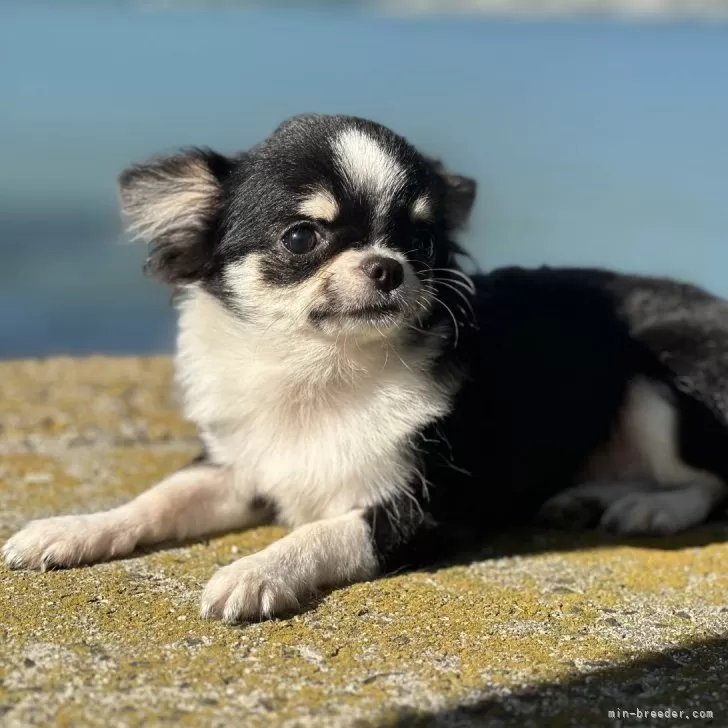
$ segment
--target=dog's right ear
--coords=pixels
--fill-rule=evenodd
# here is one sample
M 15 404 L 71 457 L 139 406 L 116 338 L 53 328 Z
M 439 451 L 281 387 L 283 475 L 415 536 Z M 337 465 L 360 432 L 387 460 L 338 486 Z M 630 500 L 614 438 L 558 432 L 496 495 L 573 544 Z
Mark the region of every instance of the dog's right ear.
M 145 268 L 165 281 L 174 284 L 191 283 L 201 278 L 207 261 L 210 241 L 221 212 L 224 180 L 234 165 L 233 160 L 208 150 L 190 149 L 171 156 L 155 158 L 143 163 L 130 166 L 118 177 L 122 210 L 129 223 L 128 229 L 134 237 L 147 241 L 153 245 Z

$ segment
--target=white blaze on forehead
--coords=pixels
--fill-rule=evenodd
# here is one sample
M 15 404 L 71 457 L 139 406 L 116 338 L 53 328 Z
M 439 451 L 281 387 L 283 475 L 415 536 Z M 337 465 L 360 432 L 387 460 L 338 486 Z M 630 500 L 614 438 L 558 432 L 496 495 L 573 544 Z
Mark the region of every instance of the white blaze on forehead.
M 301 214 L 311 218 L 331 222 L 337 217 L 339 211 L 339 207 L 336 199 L 330 191 L 322 188 L 314 190 L 304 199 L 300 202 L 298 209 Z
M 378 207 L 387 207 L 401 190 L 406 180 L 406 172 L 396 159 L 372 137 L 357 129 L 347 129 L 338 136 L 333 145 L 334 151 L 340 170 L 354 188 L 374 196 Z

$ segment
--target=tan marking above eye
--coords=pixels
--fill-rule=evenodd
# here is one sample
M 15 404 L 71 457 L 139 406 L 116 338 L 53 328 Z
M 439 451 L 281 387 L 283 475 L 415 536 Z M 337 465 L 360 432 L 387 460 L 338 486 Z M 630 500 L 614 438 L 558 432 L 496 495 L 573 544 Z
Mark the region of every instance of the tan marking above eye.
M 309 196 L 302 200 L 298 207 L 299 213 L 313 219 L 328 222 L 333 222 L 336 218 L 339 212 L 339 205 L 332 193 L 324 189 L 320 189 L 312 192 Z
M 431 219 L 432 213 L 432 206 L 430 197 L 427 195 L 422 195 L 415 200 L 411 207 L 410 211 L 412 219 L 417 220 L 427 220 Z

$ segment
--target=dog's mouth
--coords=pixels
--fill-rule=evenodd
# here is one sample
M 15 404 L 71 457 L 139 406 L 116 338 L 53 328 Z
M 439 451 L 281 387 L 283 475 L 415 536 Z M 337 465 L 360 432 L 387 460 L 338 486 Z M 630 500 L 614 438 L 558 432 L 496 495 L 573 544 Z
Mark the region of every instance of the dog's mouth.
M 345 308 L 333 307 L 324 307 L 313 310 L 310 314 L 310 318 L 314 324 L 332 323 L 338 321 L 350 323 L 358 323 L 375 325 L 379 323 L 395 323 L 397 319 L 403 315 L 404 311 L 403 306 L 392 303 L 384 303 L 374 305 L 370 304 L 356 307 Z
M 394 304 L 385 304 L 387 305 L 369 306 L 365 306 L 354 310 L 341 312 L 340 315 L 345 318 L 369 318 L 388 317 L 395 316 L 402 313 L 402 307 Z

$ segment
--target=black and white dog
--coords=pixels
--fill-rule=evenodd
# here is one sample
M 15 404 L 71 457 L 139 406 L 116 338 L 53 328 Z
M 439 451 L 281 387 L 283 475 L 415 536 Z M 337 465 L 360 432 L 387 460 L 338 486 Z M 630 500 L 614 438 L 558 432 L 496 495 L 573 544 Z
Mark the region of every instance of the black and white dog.
M 122 204 L 136 234 L 153 244 L 148 268 L 178 290 L 180 321 L 176 369 L 188 417 L 198 425 L 206 455 L 128 503 L 107 512 L 34 521 L 4 544 L 5 561 L 16 568 L 68 567 L 126 555 L 143 545 L 194 538 L 274 519 L 293 528 L 290 535 L 217 571 L 203 591 L 202 616 L 233 622 L 276 616 L 296 607 L 318 589 L 440 559 L 469 538 L 482 541 L 497 528 L 539 513 L 553 522 L 581 523 L 598 508 L 602 526 L 624 533 L 671 533 L 701 522 L 725 499 L 728 471 L 728 305 L 692 286 L 595 270 L 507 269 L 471 278 L 461 270 L 454 232 L 468 219 L 476 186 L 420 154 L 404 139 L 374 122 L 343 116 L 304 115 L 288 120 L 260 145 L 233 158 L 197 149 L 131 167 L 120 176 Z

